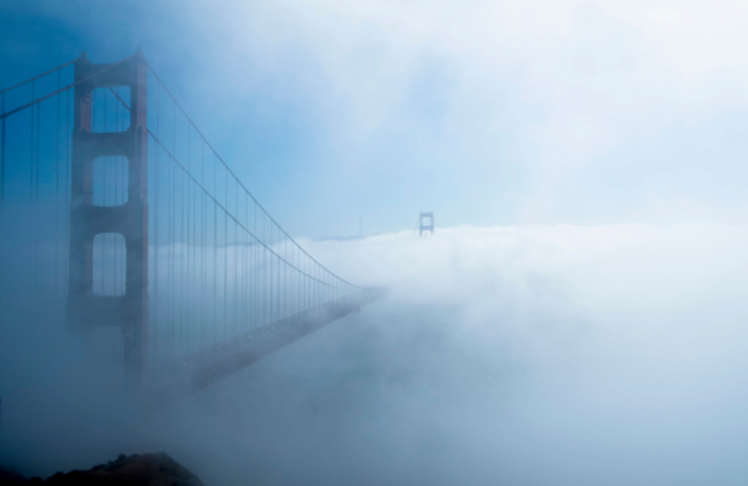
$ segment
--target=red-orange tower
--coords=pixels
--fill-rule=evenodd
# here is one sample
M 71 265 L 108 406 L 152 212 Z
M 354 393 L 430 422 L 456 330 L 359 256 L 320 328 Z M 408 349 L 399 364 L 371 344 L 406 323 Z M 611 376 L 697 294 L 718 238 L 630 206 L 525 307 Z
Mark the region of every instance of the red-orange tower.
M 75 62 L 74 121 L 72 144 L 68 318 L 71 325 L 80 328 L 91 328 L 95 326 L 117 326 L 122 331 L 125 365 L 134 384 L 139 383 L 145 365 L 148 312 L 148 218 L 147 184 L 148 156 L 147 107 L 147 64 L 139 50 L 135 55 L 115 64 L 93 64 L 84 55 Z M 124 237 L 126 256 L 124 293 L 120 295 L 102 295 L 94 293 L 93 256 L 93 244 L 96 234 L 115 233 Z M 98 157 L 123 156 L 127 161 L 127 202 L 114 206 L 94 205 L 92 175 L 94 162 Z M 92 118 L 94 108 L 93 91 L 100 88 L 113 89 L 117 87 L 125 87 L 130 89 L 129 126 L 118 132 L 97 132 L 93 130 Z

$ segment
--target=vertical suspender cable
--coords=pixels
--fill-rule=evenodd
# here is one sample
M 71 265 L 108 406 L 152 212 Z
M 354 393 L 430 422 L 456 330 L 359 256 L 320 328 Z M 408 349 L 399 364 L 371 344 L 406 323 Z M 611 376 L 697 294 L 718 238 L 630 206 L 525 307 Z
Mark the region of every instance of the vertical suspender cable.
M 165 307 L 167 320 L 166 338 L 168 347 L 169 359 L 172 359 L 173 345 L 172 335 L 173 333 L 173 309 L 172 303 L 173 287 L 172 283 L 173 275 L 172 261 L 173 259 L 172 236 L 172 212 L 173 208 L 172 197 L 173 164 L 168 164 L 168 176 L 166 179 L 167 194 L 166 199 L 167 208 L 166 223 L 167 228 L 166 245 L 167 254 L 166 279 L 166 286 L 167 306 Z
M 201 221 L 202 219 L 201 232 L 200 265 L 200 298 L 199 302 L 200 308 L 200 319 L 199 324 L 201 340 L 201 345 L 205 344 L 204 340 L 205 314 L 205 280 L 207 272 L 205 272 L 205 253 L 207 246 L 206 242 L 207 234 L 207 197 L 202 193 L 202 208 Z M 201 162 L 202 180 L 205 181 L 205 158 L 204 143 L 201 143 Z
M 29 234 L 32 239 L 28 246 L 29 256 L 29 265 L 31 269 L 31 282 L 34 282 L 35 271 L 34 248 L 36 224 L 35 215 L 35 203 L 33 190 L 34 168 L 34 159 L 33 154 L 34 140 L 33 140 L 35 121 L 35 106 L 31 108 L 29 132 L 29 205 L 32 218 L 32 226 Z M 35 82 L 31 82 L 31 100 L 33 103 L 34 97 L 34 92 Z
M 35 126 L 34 125 L 35 135 L 35 178 L 34 182 L 35 188 L 35 193 L 38 204 L 39 192 L 40 156 L 40 142 L 41 122 L 40 124 L 41 116 L 40 111 L 41 105 L 37 104 L 34 108 L 36 109 Z
M 5 163 L 6 125 L 6 119 L 4 116 L 1 121 L 0 132 L 0 210 L 3 210 L 5 201 L 5 175 L 6 167 Z M 1 92 L 2 97 L 0 101 L 0 113 L 5 113 L 5 92 Z
M 187 186 L 187 254 L 186 283 L 187 297 L 184 302 L 190 305 L 189 313 L 187 315 L 189 321 L 187 331 L 187 343 L 190 347 L 193 346 L 192 339 L 192 321 L 194 321 L 194 316 L 191 308 L 193 304 L 192 297 L 192 288 L 194 284 L 192 274 L 192 233 L 194 230 L 192 226 L 192 197 L 190 197 L 190 190 Z M 187 129 L 187 165 L 192 171 L 192 137 L 190 137 L 190 128 L 188 124 Z
M 224 277 L 223 294 L 222 298 L 223 302 L 224 335 L 226 338 L 226 330 L 228 326 L 228 297 L 227 293 L 228 277 L 228 226 L 229 222 L 228 218 L 228 214 L 224 212 L 224 257 L 224 270 L 223 275 Z M 226 177 L 225 175 L 224 193 L 226 197 L 226 202 L 228 202 L 228 173 L 225 171 Z
M 238 300 L 240 287 L 239 284 L 239 271 L 240 267 L 238 257 L 239 247 L 237 239 L 237 233 L 238 227 L 236 224 L 232 224 L 234 231 L 232 242 L 233 250 L 232 254 L 233 256 L 234 277 L 233 292 L 234 314 L 233 318 L 234 322 L 234 330 L 236 333 L 236 327 L 239 323 Z M 239 196 L 237 187 L 235 203 L 237 206 L 237 215 L 238 213 L 238 208 Z
M 218 206 L 213 202 L 213 234 L 213 286 L 213 306 L 212 330 L 213 328 L 212 339 L 215 343 L 218 332 L 218 327 L 219 323 L 217 322 L 218 312 L 218 247 Z M 213 171 L 214 194 L 217 194 L 217 175 L 214 167 Z M 215 161 L 215 153 L 213 159 Z
M 101 280 L 100 279 L 101 293 L 105 295 L 113 291 L 112 286 L 107 284 L 107 280 L 112 283 L 111 279 L 104 280 L 108 273 L 105 269 L 110 267 L 107 255 L 114 243 L 113 238 L 114 235 L 110 233 L 102 235 L 99 255 Z M 108 177 L 112 157 L 108 156 L 101 157 L 99 165 L 99 180 L 101 196 L 100 205 L 105 206 L 111 203 L 108 200 L 108 192 L 107 175 Z M 101 127 L 100 131 L 104 133 L 108 131 L 107 102 L 107 92 L 99 89 L 102 108 Z M 94 108 L 96 105 L 96 101 L 94 97 Z
M 71 184 L 72 148 L 71 150 L 72 140 L 72 136 L 70 124 L 72 119 L 71 112 L 71 108 L 74 92 L 71 90 L 66 92 L 66 100 L 65 129 L 64 133 L 65 137 L 65 153 L 63 159 L 65 174 L 64 180 L 65 196 L 65 212 L 69 211 L 72 197 Z M 69 255 L 70 245 L 70 227 L 69 218 L 66 218 L 64 225 L 65 229 L 64 234 L 65 250 L 64 255 Z M 69 262 L 69 258 L 64 258 L 63 285 L 68 285 Z
M 117 205 L 122 204 L 120 190 L 120 175 L 121 159 L 119 160 L 114 160 L 114 189 L 113 204 Z M 120 285 L 119 272 L 120 248 L 115 241 L 114 270 L 114 282 L 116 287 L 115 294 L 120 295 L 124 294 L 124 288 Z M 114 100 L 115 110 L 114 131 L 118 133 L 121 129 L 120 124 L 120 106 L 116 99 Z M 115 93 L 119 92 L 119 87 L 115 87 Z
M 60 188 L 60 126 L 61 98 L 62 94 L 58 94 L 57 97 L 55 131 L 55 189 L 54 228 L 55 228 L 53 241 L 59 242 L 59 222 L 61 218 L 60 211 L 61 204 L 59 200 Z M 54 277 L 54 282 L 53 286 L 55 294 L 55 304 L 57 305 L 59 301 L 59 296 L 58 292 L 59 288 L 58 270 L 59 262 L 59 244 L 55 244 Z M 61 74 L 59 70 L 57 73 L 57 90 L 59 91 L 61 84 Z
M 159 197 L 159 185 L 160 166 L 159 161 L 161 149 L 157 145 L 155 147 L 153 187 L 154 199 L 153 213 L 154 229 L 153 254 L 154 266 L 153 298 L 156 308 L 156 313 L 155 318 L 150 318 L 154 325 L 149 327 L 156 328 L 155 336 L 153 340 L 153 354 L 160 363 L 159 349 L 160 338 L 157 326 L 162 322 L 162 315 L 159 298 L 159 233 L 159 215 L 161 208 Z M 156 111 L 156 133 L 158 138 L 160 138 L 160 91 L 157 86 L 155 95 Z

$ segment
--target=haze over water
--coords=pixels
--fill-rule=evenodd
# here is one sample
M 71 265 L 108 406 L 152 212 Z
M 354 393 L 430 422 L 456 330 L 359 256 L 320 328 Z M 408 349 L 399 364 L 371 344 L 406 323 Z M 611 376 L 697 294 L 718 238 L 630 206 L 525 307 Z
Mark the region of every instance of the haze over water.
M 248 479 L 267 484 L 389 484 L 393 482 L 445 484 L 668 484 L 741 484 L 746 473 L 745 368 L 746 313 L 745 246 L 748 230 L 736 227 L 697 225 L 656 226 L 620 225 L 593 227 L 555 226 L 439 229 L 432 238 L 403 232 L 349 241 L 303 242 L 335 268 L 347 268 L 357 281 L 389 288 L 386 298 L 290 346 L 172 410 L 146 417 L 139 426 L 120 408 L 100 410 L 113 399 L 96 398 L 97 407 L 69 397 L 55 412 L 34 407 L 40 419 L 6 426 L 5 433 L 15 456 L 44 471 L 79 465 L 83 461 L 102 461 L 119 450 L 166 450 L 193 469 L 209 484 L 240 484 Z M 51 385 L 41 396 L 85 392 L 91 386 L 69 383 L 60 390 Z M 33 402 L 33 391 L 18 384 L 10 390 Z M 84 448 L 70 451 L 71 436 Z
M 0 229 L 14 244 L 0 247 L 0 394 L 3 398 L 1 459 L 28 474 L 48 475 L 62 469 L 87 468 L 125 453 L 165 450 L 209 484 L 470 485 L 743 485 L 748 477 L 748 356 L 748 195 L 745 135 L 748 75 L 746 10 L 734 2 L 607 1 L 513 2 L 393 1 L 167 2 L 0 2 L 1 86 L 7 86 L 88 52 L 94 62 L 119 61 L 140 47 L 204 133 L 261 203 L 315 258 L 351 283 L 387 289 L 384 298 L 284 349 L 170 410 L 144 415 L 129 405 L 120 386 L 57 315 L 29 322 L 9 275 L 29 275 L 17 253 L 34 229 L 29 218 L 0 219 Z M 436 233 L 419 238 L 412 226 L 419 212 L 434 210 Z

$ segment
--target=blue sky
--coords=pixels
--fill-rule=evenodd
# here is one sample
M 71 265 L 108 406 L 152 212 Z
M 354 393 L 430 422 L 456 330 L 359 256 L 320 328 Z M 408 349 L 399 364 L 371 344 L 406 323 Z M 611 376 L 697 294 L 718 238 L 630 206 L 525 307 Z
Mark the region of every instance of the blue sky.
M 748 101 L 742 89 L 748 79 L 748 58 L 735 46 L 746 44 L 743 7 L 728 2 L 624 2 L 538 1 L 516 6 L 514 2 L 392 1 L 345 2 L 341 0 L 257 1 L 12 2 L 0 1 L 2 85 L 7 85 L 79 55 L 84 49 L 95 62 L 117 61 L 140 46 L 153 66 L 254 194 L 291 233 L 315 237 L 357 234 L 361 217 L 366 234 L 414 228 L 419 210 L 434 210 L 438 226 L 554 223 L 601 224 L 611 223 L 743 222 L 747 211 L 744 128 Z

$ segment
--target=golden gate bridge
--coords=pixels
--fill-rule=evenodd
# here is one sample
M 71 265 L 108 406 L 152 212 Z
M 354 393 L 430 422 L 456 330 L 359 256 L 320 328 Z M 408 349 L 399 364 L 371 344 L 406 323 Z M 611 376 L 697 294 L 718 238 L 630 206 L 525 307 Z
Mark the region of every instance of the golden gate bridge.
M 283 229 L 256 199 L 211 144 L 140 52 L 117 63 L 93 64 L 85 55 L 0 91 L 0 291 L 0 309 L 22 308 L 27 326 L 45 320 L 61 321 L 120 367 L 127 386 L 149 406 L 163 406 L 189 396 L 315 330 L 354 311 L 375 298 L 378 292 L 353 285 L 323 265 Z

